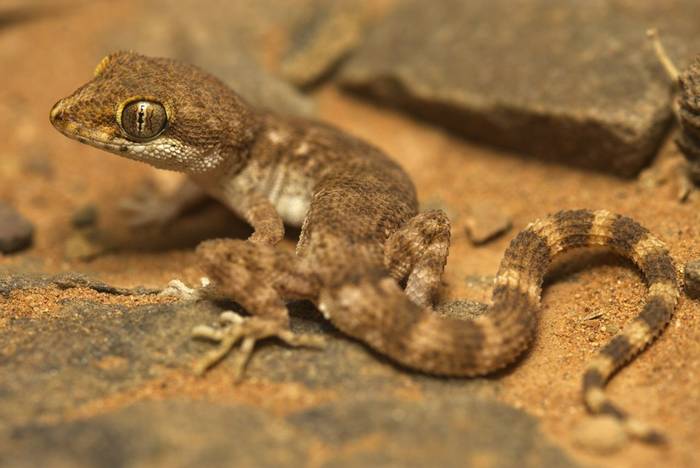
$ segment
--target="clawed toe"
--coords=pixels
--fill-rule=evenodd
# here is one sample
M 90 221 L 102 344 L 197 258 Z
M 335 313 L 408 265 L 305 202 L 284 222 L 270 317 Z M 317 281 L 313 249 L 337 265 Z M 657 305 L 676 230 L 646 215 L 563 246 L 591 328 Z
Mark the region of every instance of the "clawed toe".
M 244 317 L 232 311 L 225 311 L 220 314 L 219 319 L 222 324 L 239 324 L 244 321 Z
M 234 358 L 233 372 L 235 381 L 239 380 L 251 356 L 257 341 L 267 338 L 276 337 L 292 347 L 311 347 L 318 348 L 325 345 L 325 341 L 322 336 L 306 334 L 295 334 L 286 326 L 278 322 L 251 317 L 245 318 L 231 311 L 226 311 L 219 316 L 223 327 L 213 327 L 205 325 L 196 326 L 192 331 L 193 337 L 213 341 L 218 343 L 217 347 L 203 356 L 194 366 L 195 375 L 202 375 L 210 368 L 219 362 L 238 345 Z
M 162 290 L 158 295 L 161 296 L 169 296 L 176 297 L 182 300 L 189 301 L 194 301 L 202 299 L 202 289 L 207 288 L 210 284 L 210 280 L 206 277 L 202 277 L 200 280 L 201 288 L 190 288 L 185 283 L 180 280 L 176 279 L 170 281 L 167 287 Z

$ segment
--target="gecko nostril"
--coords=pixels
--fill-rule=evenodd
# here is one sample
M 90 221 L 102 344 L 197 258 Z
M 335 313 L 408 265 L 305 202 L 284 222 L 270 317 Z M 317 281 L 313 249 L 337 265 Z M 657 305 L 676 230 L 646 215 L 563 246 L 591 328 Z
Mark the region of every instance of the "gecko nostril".
M 52 108 L 50 112 L 50 121 L 53 123 L 57 122 L 62 120 L 63 116 L 63 106 L 62 106 L 60 101 L 59 100 Z

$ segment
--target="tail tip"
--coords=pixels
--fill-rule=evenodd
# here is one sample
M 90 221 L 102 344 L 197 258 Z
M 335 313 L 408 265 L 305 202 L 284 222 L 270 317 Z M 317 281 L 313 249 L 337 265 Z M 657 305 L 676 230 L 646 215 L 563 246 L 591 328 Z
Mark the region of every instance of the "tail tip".
M 651 445 L 662 446 L 668 444 L 668 438 L 661 432 L 640 421 L 632 419 L 629 419 L 624 423 L 626 432 L 628 433 L 630 437 Z
M 577 427 L 573 434 L 573 442 L 580 448 L 592 453 L 601 454 L 608 454 L 617 452 L 632 440 L 659 447 L 667 445 L 669 441 L 665 435 L 646 424 L 634 419 L 623 420 L 612 415 L 606 414 L 588 418 Z
M 573 433 L 573 442 L 580 448 L 592 453 L 603 454 L 608 454 L 616 452 L 626 445 L 629 439 L 629 435 L 621 423 L 619 419 L 609 415 L 602 415 L 584 419 L 578 426 Z
M 668 438 L 662 433 L 655 430 L 652 431 L 641 439 L 644 442 L 653 445 L 661 446 L 665 446 L 669 444 Z

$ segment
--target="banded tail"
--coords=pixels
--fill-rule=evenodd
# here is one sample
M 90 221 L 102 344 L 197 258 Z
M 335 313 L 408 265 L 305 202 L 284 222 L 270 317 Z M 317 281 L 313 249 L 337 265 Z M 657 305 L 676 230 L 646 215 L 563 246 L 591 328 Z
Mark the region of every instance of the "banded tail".
M 495 282 L 492 304 L 484 315 L 472 320 L 460 320 L 442 317 L 429 308 L 423 308 L 410 301 L 394 280 L 388 277 L 357 276 L 337 289 L 322 292 L 320 301 L 332 322 L 345 333 L 359 339 L 403 365 L 431 374 L 457 376 L 474 376 L 486 374 L 504 367 L 516 360 L 530 345 L 535 335 L 543 278 L 553 258 L 570 248 L 592 246 L 608 246 L 621 255 L 631 259 L 642 271 L 648 283 L 649 291 L 647 302 L 639 315 L 605 346 L 589 364 L 583 379 L 583 398 L 589 410 L 597 414 L 609 414 L 620 420 L 629 434 L 647 441 L 659 441 L 659 435 L 639 422 L 630 418 L 608 400 L 603 391 L 604 386 L 611 376 L 650 344 L 663 330 L 672 316 L 679 294 L 674 264 L 664 244 L 643 227 L 630 218 L 603 211 L 576 210 L 561 212 L 531 224 L 514 238 L 504 255 Z

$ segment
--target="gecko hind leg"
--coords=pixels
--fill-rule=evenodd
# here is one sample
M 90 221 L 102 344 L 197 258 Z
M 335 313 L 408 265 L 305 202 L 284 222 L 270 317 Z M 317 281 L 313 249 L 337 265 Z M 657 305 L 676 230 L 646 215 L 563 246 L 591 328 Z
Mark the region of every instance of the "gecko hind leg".
M 229 312 L 221 315 L 222 326 L 217 328 L 204 325 L 194 328 L 193 336 L 217 342 L 218 347 L 206 354 L 195 366 L 195 373 L 201 374 L 221 360 L 239 344 L 238 352 L 235 357 L 234 379 L 240 378 L 253 351 L 256 342 L 263 339 L 275 337 L 291 346 L 321 347 L 325 343 L 321 336 L 309 334 L 296 334 L 291 331 L 285 299 L 297 299 L 312 298 L 318 295 L 319 285 L 317 278 L 305 269 L 294 254 L 277 249 L 272 246 L 241 240 L 215 240 L 202 243 L 197 249 L 201 264 L 213 282 L 215 294 L 236 301 L 252 315 L 245 318 Z
M 392 277 L 399 281 L 406 279 L 405 292 L 412 301 L 418 305 L 426 307 L 432 306 L 439 287 L 449 251 L 450 235 L 450 222 L 445 213 L 440 210 L 432 210 L 418 214 L 414 217 L 403 227 L 391 235 L 386 241 L 384 262 Z

